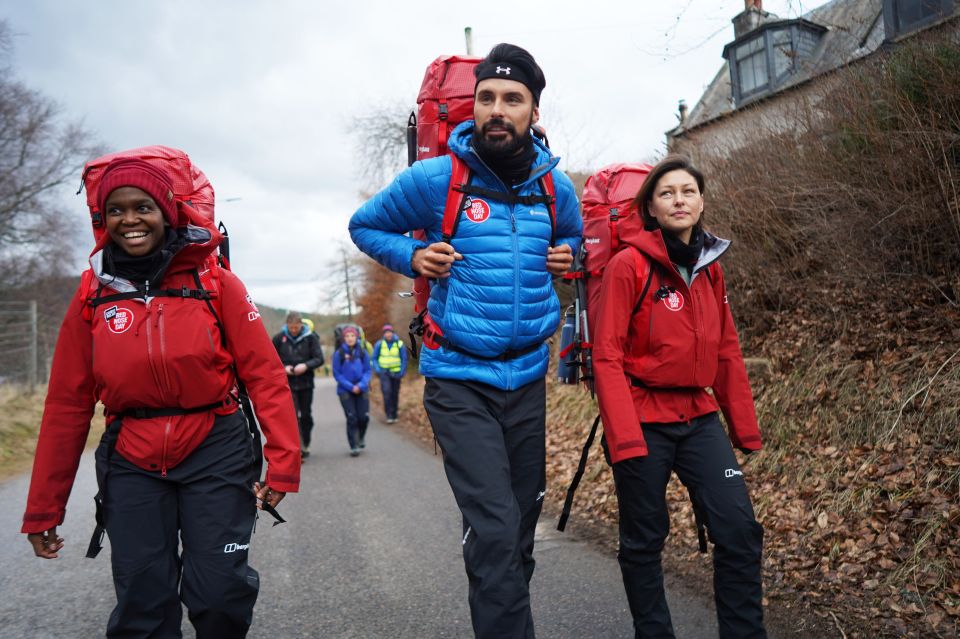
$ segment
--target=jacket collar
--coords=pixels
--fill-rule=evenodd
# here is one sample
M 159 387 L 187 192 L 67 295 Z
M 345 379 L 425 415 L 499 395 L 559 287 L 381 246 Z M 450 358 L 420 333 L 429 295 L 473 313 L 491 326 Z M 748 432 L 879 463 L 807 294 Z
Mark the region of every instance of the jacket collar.
M 485 179 L 500 182 L 498 178 L 480 158 L 472 146 L 472 138 L 475 124 L 473 120 L 468 120 L 463 122 L 454 129 L 448 141 L 449 149 L 468 164 L 471 170 L 484 176 Z M 536 154 L 530 175 L 527 180 L 514 186 L 518 191 L 526 187 L 539 179 L 558 165 L 560 158 L 552 155 L 551 150 L 534 135 L 533 142 Z
M 294 336 L 290 333 L 286 324 L 284 324 L 281 330 L 289 339 L 296 342 L 300 341 L 313 332 L 305 324 L 302 328 L 300 333 L 296 336 Z
M 633 233 L 621 235 L 622 240 L 640 250 L 669 271 L 675 270 L 670 260 L 662 235 L 662 231 L 658 229 L 653 231 L 644 230 Z M 732 244 L 730 240 L 720 238 L 704 230 L 704 246 L 700 256 L 693 268 L 693 273 L 695 274 L 705 269 L 711 264 L 716 261 L 729 249 Z

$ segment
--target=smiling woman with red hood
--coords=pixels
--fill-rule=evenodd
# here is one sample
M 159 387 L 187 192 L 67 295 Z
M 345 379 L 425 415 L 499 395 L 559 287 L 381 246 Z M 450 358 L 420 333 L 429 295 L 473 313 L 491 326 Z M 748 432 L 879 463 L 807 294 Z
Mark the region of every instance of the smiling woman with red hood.
M 180 636 L 182 600 L 199 637 L 245 637 L 259 589 L 259 576 L 246 562 L 257 505 L 270 509 L 299 487 L 299 439 L 285 374 L 256 309 L 240 280 L 216 262 L 215 252 L 224 237 L 192 207 L 174 196 L 173 180 L 165 168 L 135 157 L 120 157 L 106 164 L 95 191 L 96 211 L 105 228 L 62 325 L 55 352 L 23 527 L 37 557 L 56 558 L 64 543 L 58 534 L 97 400 L 104 404 L 107 427 L 96 452 L 98 486 L 97 528 L 87 556 L 99 553 L 103 531 L 109 536 L 117 604 L 110 617 L 106 636 Z M 261 486 L 257 450 L 239 401 L 238 386 L 244 383 L 266 436 L 265 455 L 270 467 Z

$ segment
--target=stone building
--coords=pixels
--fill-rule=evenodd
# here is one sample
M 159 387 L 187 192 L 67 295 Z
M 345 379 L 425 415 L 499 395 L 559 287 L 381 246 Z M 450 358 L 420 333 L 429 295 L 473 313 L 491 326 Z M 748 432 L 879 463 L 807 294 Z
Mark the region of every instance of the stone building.
M 833 0 L 797 18 L 782 19 L 764 10 L 761 0 L 745 0 L 744 11 L 733 18 L 735 38 L 723 48 L 724 63 L 690 113 L 681 100 L 678 126 L 666 133 L 670 152 L 685 152 L 697 159 L 729 157 L 739 148 L 775 134 L 801 130 L 816 125 L 820 106 L 833 84 L 843 80 L 835 71 L 863 60 L 875 53 L 917 36 L 960 38 L 960 2 L 953 0 Z

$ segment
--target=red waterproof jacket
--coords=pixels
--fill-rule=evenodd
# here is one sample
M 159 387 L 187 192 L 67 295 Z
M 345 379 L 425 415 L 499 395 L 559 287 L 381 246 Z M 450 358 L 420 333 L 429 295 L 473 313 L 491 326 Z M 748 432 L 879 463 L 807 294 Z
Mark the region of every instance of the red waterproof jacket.
M 138 298 L 90 307 L 87 301 L 99 280 L 103 296 L 132 290 L 129 281 L 102 275 L 103 248 L 109 236 L 97 246 L 60 329 L 41 426 L 22 532 L 39 533 L 63 522 L 68 499 L 88 433 L 96 401 L 103 401 L 108 425 L 116 415 L 133 408 L 199 407 L 226 400 L 223 407 L 199 413 L 141 419 L 125 415 L 115 451 L 139 467 L 162 474 L 183 460 L 207 437 L 216 415 L 236 412 L 234 364 L 250 395 L 266 439 L 264 454 L 268 464 L 266 482 L 276 490 L 295 493 L 299 487 L 300 457 L 298 428 L 286 375 L 257 310 L 241 281 L 232 273 L 217 266 L 210 256 L 223 237 L 209 223 L 185 228 L 189 243 L 174 256 L 160 286 L 164 289 L 197 288 L 193 272 L 199 273 L 205 289 L 217 291 L 217 299 L 211 301 L 223 325 L 225 341 L 213 315 L 203 300 L 175 297 Z
M 756 450 L 762 448 L 753 399 L 727 297 L 722 271 L 717 260 L 730 243 L 707 234 L 705 246 L 689 287 L 670 261 L 660 231 L 640 231 L 629 238 L 631 246 L 617 253 L 606 266 L 603 277 L 598 318 L 592 330 L 594 363 L 598 400 L 605 434 L 613 463 L 648 454 L 640 423 L 681 423 L 722 408 L 734 447 Z M 652 267 L 654 275 L 639 307 L 637 303 Z

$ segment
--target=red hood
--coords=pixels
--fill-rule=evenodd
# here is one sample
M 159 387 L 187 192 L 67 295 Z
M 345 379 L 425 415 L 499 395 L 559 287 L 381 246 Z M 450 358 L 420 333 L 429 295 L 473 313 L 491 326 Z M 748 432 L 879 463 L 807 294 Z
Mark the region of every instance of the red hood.
M 641 215 L 632 215 L 618 226 L 619 239 L 623 243 L 631 245 L 658 262 L 667 269 L 672 269 L 671 262 L 663 239 L 661 230 L 657 229 L 652 231 L 644 229 Z
M 212 221 L 203 216 L 195 209 L 185 203 L 177 201 L 181 220 L 186 220 L 186 223 L 178 228 L 178 232 L 187 234 L 188 244 L 181 249 L 174 257 L 167 270 L 170 273 L 199 267 L 204 261 L 223 241 L 224 237 L 214 225 Z M 106 247 L 112 241 L 108 232 L 104 233 L 96 243 L 90 255 L 91 266 L 94 262 L 94 257 Z M 94 268 L 95 274 L 99 270 Z

